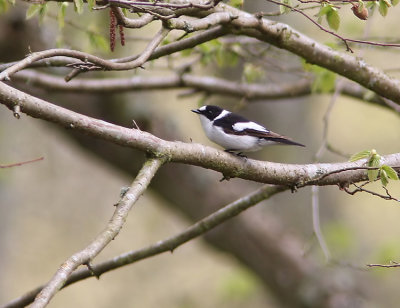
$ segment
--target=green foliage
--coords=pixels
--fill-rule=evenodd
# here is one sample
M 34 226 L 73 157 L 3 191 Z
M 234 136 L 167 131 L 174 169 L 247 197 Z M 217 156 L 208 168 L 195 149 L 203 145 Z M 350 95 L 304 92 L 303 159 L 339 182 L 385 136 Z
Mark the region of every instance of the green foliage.
M 325 236 L 326 241 L 329 247 L 331 247 L 337 257 L 344 254 L 349 252 L 354 245 L 355 241 L 353 234 L 350 229 L 346 226 L 342 224 L 338 223 L 331 223 L 326 225 L 323 232 Z
M 287 7 L 283 5 L 281 5 L 279 6 L 280 10 L 281 15 L 282 14 L 286 14 L 291 12 L 291 8 Z M 293 5 L 292 0 L 281 0 L 281 3 L 291 6 Z
M 26 13 L 26 19 L 30 19 L 37 15 L 39 16 L 39 22 L 42 23 L 45 16 L 47 12 L 47 3 L 43 4 L 31 4 Z
M 231 6 L 237 8 L 242 8 L 244 3 L 244 0 L 231 0 L 227 3 Z
M 386 16 L 388 11 L 388 9 L 391 5 L 391 3 L 387 0 L 379 0 L 378 5 L 379 9 L 379 13 L 383 16 Z
M 330 28 L 336 31 L 337 31 L 340 25 L 340 17 L 337 8 L 330 4 L 324 3 L 321 7 L 319 12 L 318 15 L 318 22 L 321 23 L 322 19 L 325 15 L 327 21 Z
M 222 44 L 219 40 L 216 39 L 199 45 L 198 48 L 202 54 L 201 63 L 205 65 L 215 61 L 218 66 L 220 67 L 235 66 L 239 59 L 238 55 L 234 52 L 232 48 L 229 48 Z
M 367 163 L 367 166 L 370 167 L 380 167 L 381 157 L 379 154 L 377 154 L 375 150 L 371 150 L 371 155 Z M 370 181 L 372 181 L 376 180 L 379 174 L 379 169 L 374 169 L 376 170 L 367 170 L 367 174 Z
M 66 10 L 69 4 L 67 2 L 63 2 L 59 4 L 59 9 L 57 17 L 58 24 L 60 29 L 62 29 L 64 27 L 64 23 L 66 12 Z
M 398 241 L 391 241 L 383 244 L 381 246 L 376 252 L 374 258 L 376 261 L 376 263 L 384 264 L 388 264 L 392 261 L 400 259 L 400 246 L 398 245 Z
M 371 154 L 371 150 L 366 150 L 362 151 L 352 155 L 349 160 L 351 162 L 357 161 L 361 159 L 368 158 Z
M 74 6 L 75 11 L 79 14 L 82 14 L 83 12 L 83 4 L 84 4 L 83 0 L 73 0 Z
M 394 7 L 395 6 L 400 2 L 400 0 L 392 0 L 391 3 Z
M 96 3 L 96 1 L 94 0 L 87 0 L 88 6 L 91 11 L 92 11 Z
M 9 8 L 9 4 L 7 0 L 0 0 L 0 14 L 6 12 Z
M 9 8 L 10 4 L 14 6 L 15 4 L 15 0 L 0 0 L 0 14 L 3 13 L 7 12 Z
M 329 93 L 333 91 L 335 87 L 336 77 L 336 73 L 316 65 L 313 65 L 305 62 L 304 61 L 303 66 L 305 70 L 313 73 L 315 77 L 312 84 L 311 89 L 313 93 Z
M 101 49 L 106 52 L 108 52 L 110 51 L 109 44 L 108 40 L 104 37 L 101 35 L 97 34 L 93 32 L 88 32 L 89 40 L 90 43 L 93 48 L 97 49 Z
M 244 80 L 248 83 L 253 83 L 259 81 L 265 76 L 265 72 L 262 68 L 251 63 L 247 63 L 244 65 L 243 74 Z
M 238 270 L 230 275 L 225 276 L 223 280 L 219 289 L 222 296 L 226 301 L 230 301 L 234 300 L 239 301 L 245 301 L 249 299 L 253 295 L 256 290 L 258 284 L 254 277 L 246 271 L 242 270 Z
M 372 181 L 376 180 L 379 175 L 382 185 L 386 187 L 390 180 L 399 180 L 397 172 L 391 167 L 387 165 L 381 165 L 381 156 L 377 153 L 375 149 L 370 150 L 365 150 L 355 154 L 351 156 L 349 161 L 352 162 L 362 159 L 367 159 L 367 167 L 375 167 L 378 169 L 371 170 L 367 170 L 368 180 Z

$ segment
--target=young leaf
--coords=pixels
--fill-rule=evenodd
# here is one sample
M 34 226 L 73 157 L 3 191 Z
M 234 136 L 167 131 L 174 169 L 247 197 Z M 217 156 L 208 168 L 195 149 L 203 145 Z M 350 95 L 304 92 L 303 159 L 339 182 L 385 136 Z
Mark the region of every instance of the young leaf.
M 399 178 L 397 172 L 391 167 L 387 165 L 382 165 L 381 170 L 384 170 L 386 173 L 388 178 L 394 180 L 399 180 Z
M 387 15 L 388 7 L 387 2 L 386 2 L 383 0 L 379 0 L 379 11 L 380 13 L 383 17 Z
M 28 9 L 26 13 L 26 18 L 27 20 L 32 18 L 33 17 L 38 14 L 41 8 L 41 5 L 39 4 L 32 4 Z
M 74 4 L 74 8 L 75 10 L 78 14 L 82 14 L 83 12 L 83 0 L 73 0 Z
M 66 2 L 62 2 L 59 7 L 59 9 L 57 17 L 59 27 L 61 30 L 64 26 L 64 22 L 66 13 L 66 8 L 68 7 L 68 3 Z
M 246 63 L 244 66 L 243 75 L 244 78 L 247 83 L 252 83 L 258 81 L 264 77 L 265 72 L 260 67 L 250 63 Z
M 325 5 L 321 6 L 320 11 L 318 13 L 318 17 L 321 17 L 328 14 L 332 9 L 332 6 L 324 4 Z
M 370 157 L 371 153 L 371 151 L 369 150 L 365 150 L 360 152 L 359 152 L 355 154 L 350 157 L 349 161 L 352 162 L 362 159 Z
M 291 8 L 288 7 L 283 5 L 280 5 L 279 7 L 281 15 L 282 14 L 286 14 L 291 12 Z M 292 0 L 281 0 L 281 3 L 291 6 L 292 6 Z
M 91 11 L 92 11 L 96 3 L 96 1 L 94 0 L 87 0 L 88 6 L 90 10 Z
M 337 31 L 340 25 L 340 17 L 338 13 L 337 9 L 332 7 L 332 9 L 328 12 L 326 16 L 329 27 L 334 30 Z M 384 0 L 380 0 L 382 1 Z
M 102 36 L 94 33 L 93 32 L 89 32 L 88 34 L 89 36 L 89 40 L 93 48 L 99 48 L 106 52 L 110 51 L 109 45 L 107 40 Z
M 241 8 L 243 6 L 244 0 L 230 0 L 229 3 L 230 6 L 237 8 Z
M 380 174 L 380 179 L 383 186 L 386 187 L 389 181 L 388 178 L 387 173 L 384 171 L 386 170 L 380 169 L 379 176 Z
M 381 156 L 378 154 L 377 154 L 375 150 L 372 150 L 371 152 L 372 154 L 367 164 L 369 168 L 370 167 L 378 167 L 380 166 Z M 376 180 L 379 174 L 379 169 L 375 169 L 377 170 L 368 170 L 367 173 L 369 180 L 372 181 Z

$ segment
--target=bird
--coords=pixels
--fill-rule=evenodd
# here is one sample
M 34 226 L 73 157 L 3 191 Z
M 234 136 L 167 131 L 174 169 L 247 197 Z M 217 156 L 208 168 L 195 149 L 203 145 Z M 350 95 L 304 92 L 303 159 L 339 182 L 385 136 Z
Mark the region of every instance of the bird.
M 285 136 L 280 135 L 269 130 L 263 126 L 247 119 L 238 114 L 229 111 L 213 105 L 206 105 L 190 111 L 198 114 L 204 131 L 206 135 L 210 140 L 224 148 L 226 152 L 240 156 L 247 157 L 242 153 L 257 151 L 264 147 L 264 146 L 278 144 L 293 145 L 305 147 L 303 144 L 296 142 Z

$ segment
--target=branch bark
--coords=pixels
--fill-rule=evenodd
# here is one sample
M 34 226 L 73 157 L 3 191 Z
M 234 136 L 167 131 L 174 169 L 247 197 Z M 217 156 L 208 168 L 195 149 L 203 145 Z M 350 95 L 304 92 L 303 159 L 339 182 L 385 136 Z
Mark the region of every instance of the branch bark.
M 13 88 L 0 81 L 0 102 L 12 110 L 17 106 L 26 114 L 56 123 L 66 128 L 72 129 L 121 145 L 137 149 L 141 151 L 151 153 L 156 157 L 164 157 L 169 161 L 193 165 L 221 172 L 225 178 L 237 177 L 264 183 L 290 186 L 294 188 L 305 184 L 322 185 L 335 185 L 346 186 L 350 183 L 359 182 L 368 178 L 363 170 L 347 171 L 320 178 L 327 173 L 331 173 L 336 170 L 357 167 L 363 167 L 365 160 L 354 162 L 299 165 L 257 161 L 249 159 L 243 159 L 220 150 L 198 144 L 166 141 L 146 132 L 134 129 L 129 129 L 82 115 L 52 104 Z M 391 166 L 400 166 L 400 153 L 383 156 L 384 163 Z

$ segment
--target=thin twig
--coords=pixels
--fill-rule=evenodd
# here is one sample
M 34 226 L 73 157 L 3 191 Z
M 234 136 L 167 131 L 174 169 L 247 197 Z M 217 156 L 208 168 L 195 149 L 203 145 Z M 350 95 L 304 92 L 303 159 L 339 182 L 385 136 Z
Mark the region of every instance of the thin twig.
M 395 198 L 390 195 L 388 191 L 385 187 L 383 187 L 386 193 L 386 195 L 380 194 L 376 192 L 363 188 L 366 184 L 369 184 L 369 182 L 367 182 L 362 185 L 358 185 L 354 183 L 351 185 L 353 185 L 357 188 L 351 191 L 347 187 L 343 187 L 343 190 L 347 193 L 351 195 L 353 195 L 359 192 L 365 192 L 370 194 L 381 198 L 385 200 L 390 200 L 398 202 L 400 202 L 400 199 Z
M 0 168 L 9 168 L 17 166 L 19 166 L 27 164 L 32 163 L 43 160 L 44 158 L 45 157 L 40 157 L 32 160 L 26 161 L 15 163 L 4 165 L 0 165 Z
M 372 267 L 389 268 L 395 268 L 400 267 L 400 263 L 399 263 L 395 261 L 391 261 L 391 264 L 369 264 L 365 265 L 368 267 Z
M 127 217 L 130 210 L 145 190 L 156 173 L 163 163 L 163 159 L 149 159 L 143 166 L 130 188 L 118 203 L 112 217 L 104 230 L 87 246 L 82 250 L 76 253 L 64 262 L 57 271 L 53 277 L 46 285 L 36 297 L 31 308 L 41 308 L 46 306 L 54 295 L 58 292 L 78 266 L 89 263 L 95 257 L 118 235 Z
M 347 51 L 353 52 L 348 43 L 349 42 L 364 44 L 375 46 L 388 47 L 400 47 L 400 44 L 384 43 L 361 40 L 345 38 L 334 32 L 329 30 L 321 25 L 301 10 L 287 4 L 272 0 L 266 0 L 266 1 L 279 5 L 286 7 L 295 12 L 299 13 L 305 17 L 309 20 L 320 29 L 325 32 L 331 34 L 331 35 L 336 37 L 342 41 L 345 44 Z M 320 1 L 310 1 L 313 2 L 320 3 Z M 349 2 L 356 2 L 351 0 L 350 0 Z

